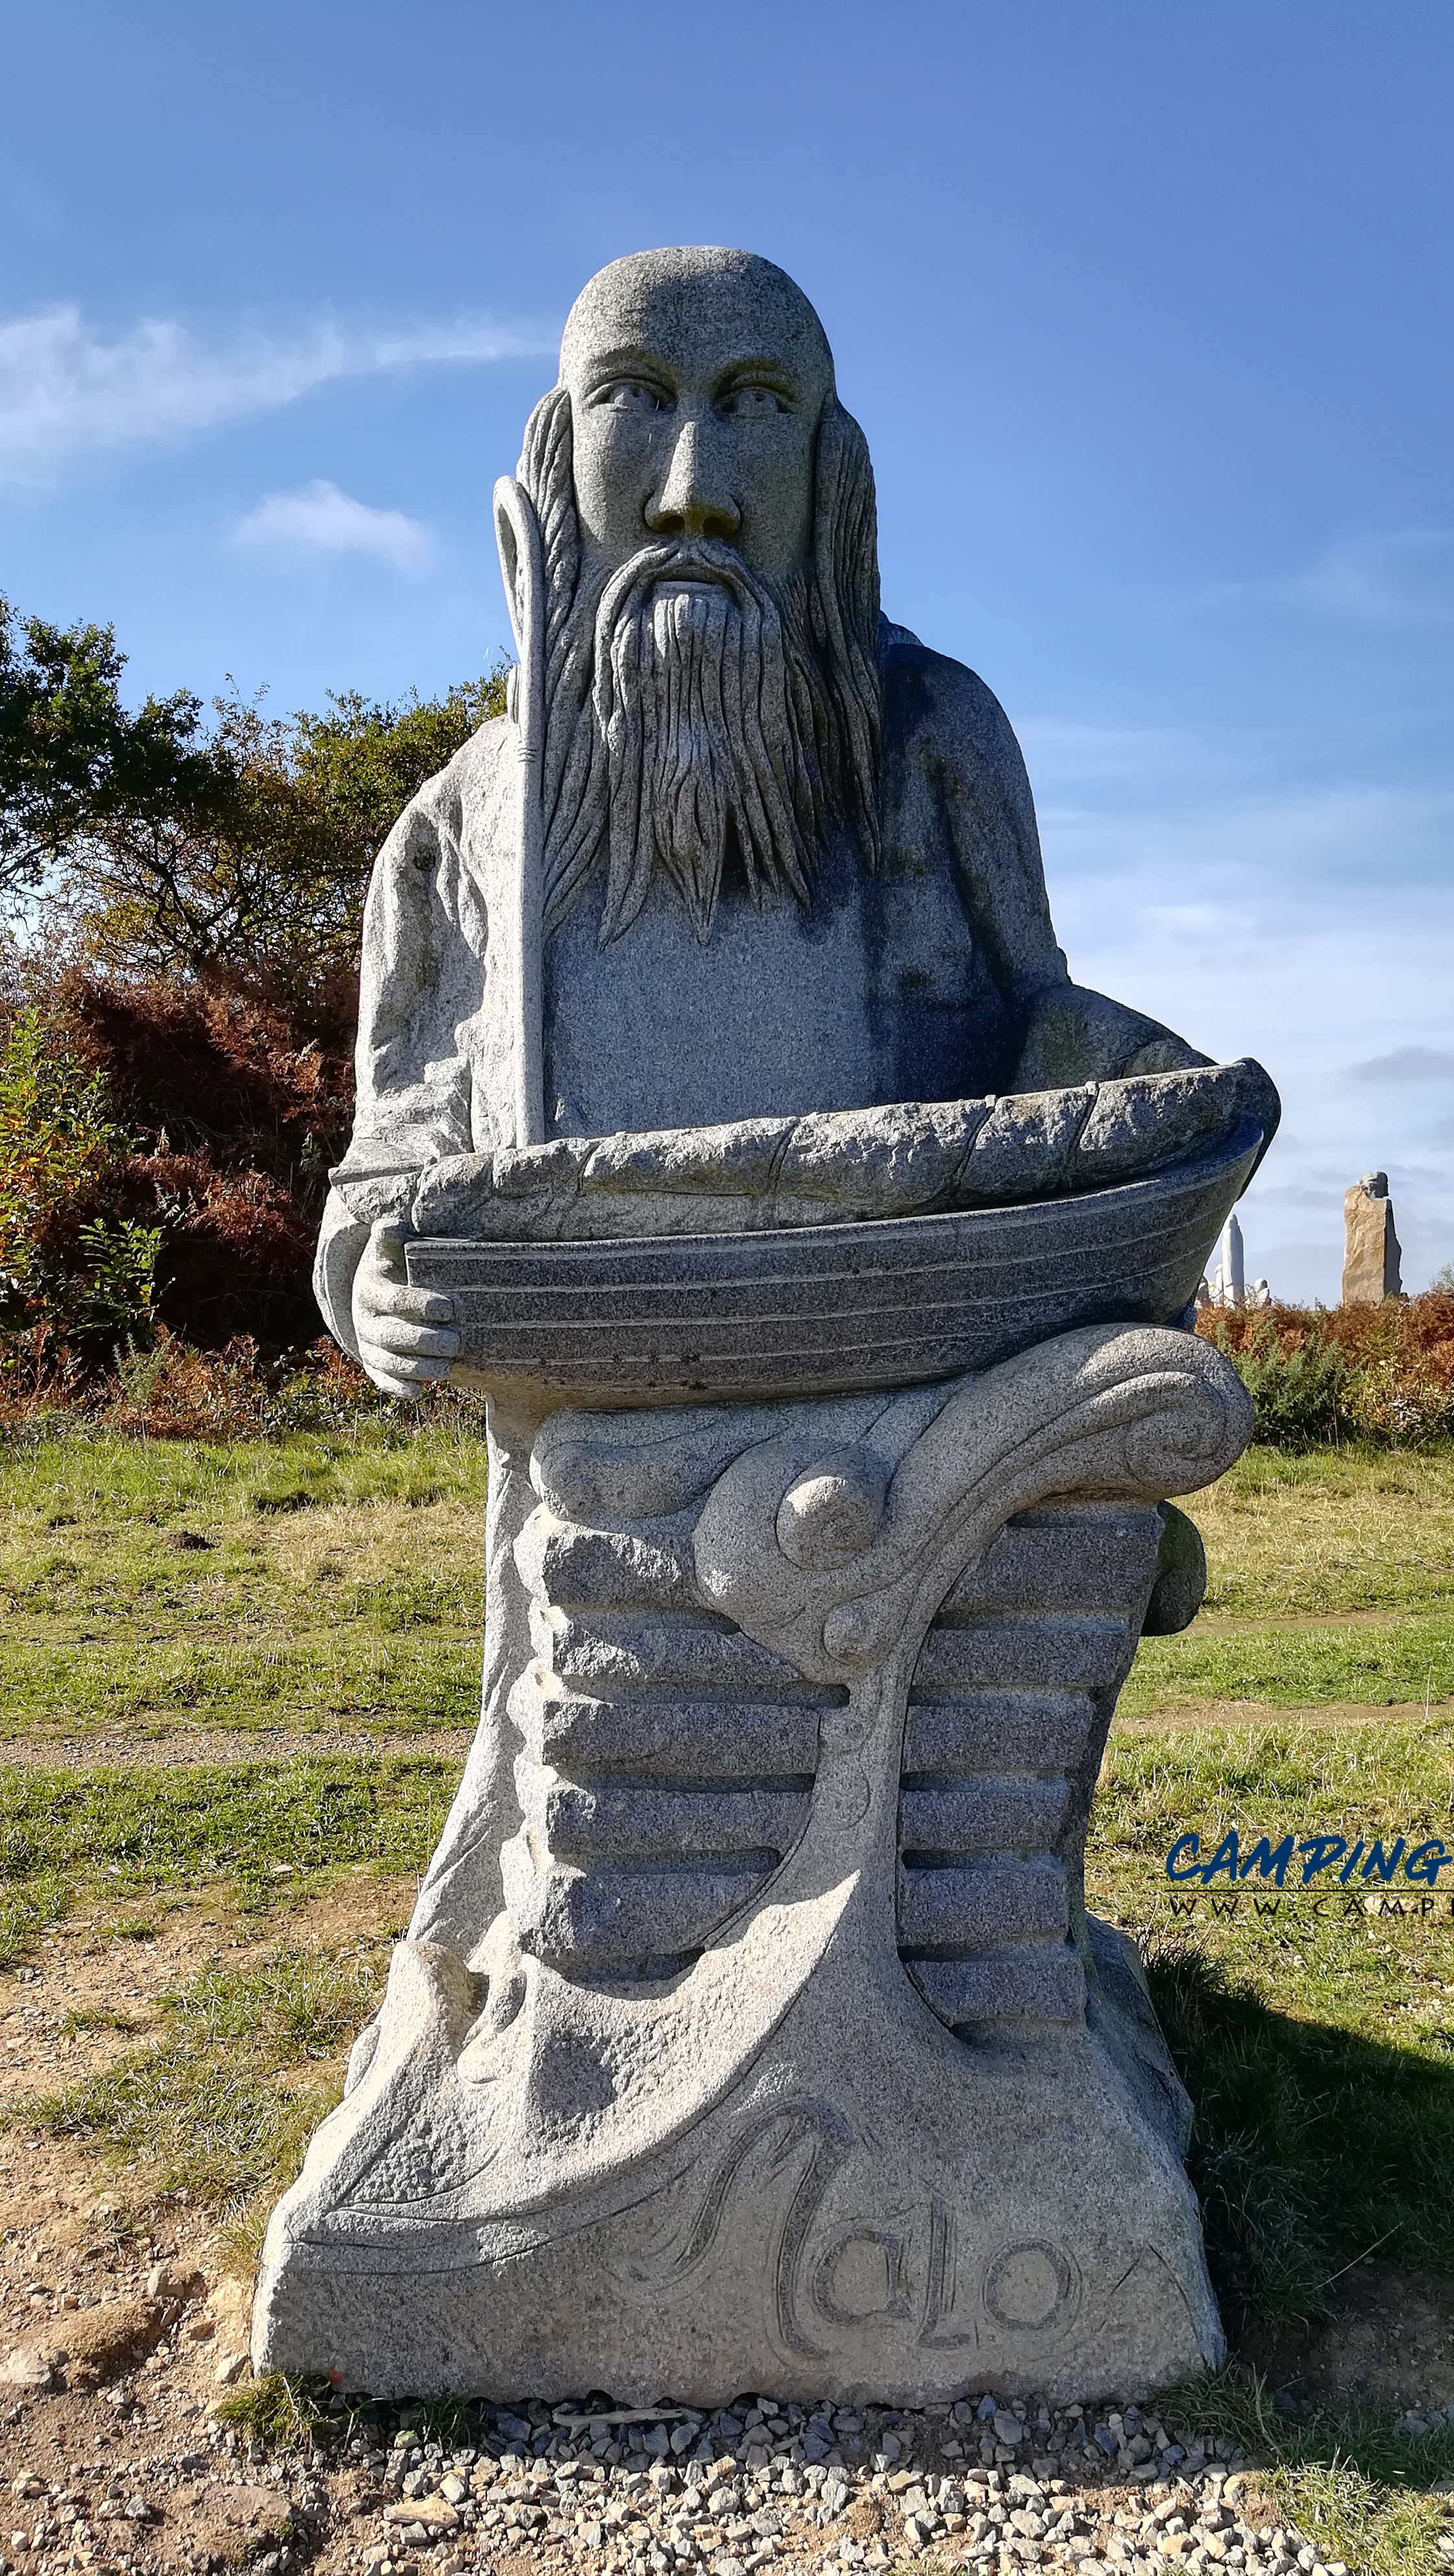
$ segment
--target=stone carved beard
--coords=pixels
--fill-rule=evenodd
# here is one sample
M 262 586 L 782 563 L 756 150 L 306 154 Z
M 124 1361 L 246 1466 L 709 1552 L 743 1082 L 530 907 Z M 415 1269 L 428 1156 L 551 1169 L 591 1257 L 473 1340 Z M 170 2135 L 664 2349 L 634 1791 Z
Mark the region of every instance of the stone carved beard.
M 658 863 L 677 888 L 700 943 L 708 939 L 729 849 L 736 850 L 753 900 L 775 899 L 785 885 L 804 904 L 810 900 L 815 853 L 827 822 L 816 741 L 823 714 L 814 705 L 816 673 L 805 632 L 806 584 L 781 603 L 728 546 L 702 542 L 647 547 L 605 585 L 596 613 L 592 716 L 605 757 L 609 860 L 601 943 L 617 937 L 639 913 Z
M 544 929 L 547 937 L 567 918 L 605 852 L 607 879 L 599 938 L 604 947 L 632 924 L 659 869 L 679 891 L 699 942 L 708 938 L 728 859 L 735 856 L 754 903 L 776 900 L 785 889 L 807 906 L 819 856 L 834 822 L 851 830 L 870 869 L 879 859 L 878 782 L 881 718 L 877 647 L 878 595 L 872 480 L 862 434 L 830 396 L 818 445 L 814 559 L 810 573 L 770 582 L 752 573 L 734 547 L 706 539 L 649 542 L 617 572 L 584 578 L 571 472 L 569 395 L 558 388 L 531 415 L 518 476 L 540 519 L 547 588 L 544 764 Z

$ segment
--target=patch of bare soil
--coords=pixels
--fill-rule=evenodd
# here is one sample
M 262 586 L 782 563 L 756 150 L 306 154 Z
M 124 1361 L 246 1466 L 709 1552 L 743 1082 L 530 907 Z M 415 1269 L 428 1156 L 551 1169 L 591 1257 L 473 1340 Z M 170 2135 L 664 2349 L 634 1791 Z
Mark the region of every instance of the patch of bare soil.
M 296 2469 L 291 2482 L 210 2420 L 212 2407 L 245 2380 L 251 2281 L 235 2275 L 235 2239 L 179 2196 L 161 2206 L 132 2205 L 142 2185 L 73 2141 L 30 2129 L 18 2112 L 26 2099 L 70 2088 L 163 2026 L 159 1998 L 209 1967 L 244 1968 L 284 1935 L 301 1948 L 331 1951 L 408 1915 L 414 1886 L 368 1877 L 258 1919 L 214 1899 L 171 1901 L 152 1938 L 116 1938 L 105 1915 L 73 1918 L 34 1949 L 31 1963 L 0 1976 L 0 2116 L 0 2193 L 0 2488 L 0 2565 L 172 2570 L 184 2567 L 300 2564 L 313 2557 L 318 2533 L 308 2514 L 323 2501 Z
M 1439 2273 L 1410 2271 L 1390 2263 L 1366 2261 L 1351 2268 L 1338 2285 L 1338 2306 L 1331 2320 L 1305 2336 L 1280 2335 L 1256 2358 L 1276 2387 L 1341 2413 L 1375 2407 L 1428 2416 L 1454 2405 L 1454 2278 Z

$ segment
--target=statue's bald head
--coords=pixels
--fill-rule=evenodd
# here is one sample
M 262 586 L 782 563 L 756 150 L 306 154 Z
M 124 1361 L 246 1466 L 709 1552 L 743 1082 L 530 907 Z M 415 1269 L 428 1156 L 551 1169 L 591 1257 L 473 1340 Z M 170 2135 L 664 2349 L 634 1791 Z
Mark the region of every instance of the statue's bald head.
M 755 253 L 721 246 L 677 246 L 635 253 L 607 264 L 586 283 L 567 316 L 561 351 L 561 382 L 571 383 L 590 359 L 620 349 L 672 344 L 697 355 L 732 354 L 776 355 L 788 363 L 816 396 L 815 413 L 834 383 L 832 354 L 822 324 L 805 294 L 779 266 Z

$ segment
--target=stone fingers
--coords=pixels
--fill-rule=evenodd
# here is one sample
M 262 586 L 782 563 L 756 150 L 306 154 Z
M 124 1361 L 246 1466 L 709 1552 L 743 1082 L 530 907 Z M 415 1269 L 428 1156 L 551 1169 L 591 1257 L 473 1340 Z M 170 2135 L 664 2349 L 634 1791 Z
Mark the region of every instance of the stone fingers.
M 377 1220 L 355 1284 L 355 1303 L 363 1314 L 407 1317 L 418 1323 L 446 1325 L 453 1321 L 453 1300 L 442 1292 L 411 1288 L 407 1277 L 403 1227 L 393 1218 Z
M 389 1395 L 405 1401 L 416 1399 L 427 1383 L 445 1378 L 461 1346 L 459 1333 L 453 1329 L 454 1305 L 448 1294 L 412 1287 L 406 1276 L 403 1228 L 388 1218 L 376 1223 L 354 1282 L 353 1313 L 360 1359 L 372 1382 Z
M 445 1324 L 437 1328 L 392 1309 L 370 1311 L 366 1306 L 362 1319 L 361 1346 L 403 1357 L 433 1357 L 447 1360 L 459 1356 L 460 1334 Z M 449 1300 L 440 1300 L 447 1308 Z
M 371 1316 L 403 1318 L 420 1325 L 448 1325 L 453 1321 L 454 1301 L 440 1292 L 386 1282 L 379 1284 L 365 1278 L 360 1285 L 356 1301 L 360 1313 Z

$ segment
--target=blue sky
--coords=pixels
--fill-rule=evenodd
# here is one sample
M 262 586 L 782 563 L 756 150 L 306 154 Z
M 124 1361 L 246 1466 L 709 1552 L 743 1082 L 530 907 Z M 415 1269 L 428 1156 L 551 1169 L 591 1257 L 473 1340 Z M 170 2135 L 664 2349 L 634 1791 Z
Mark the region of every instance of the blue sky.
M 1214 1054 L 1257 1053 L 1284 1090 L 1284 1134 L 1242 1210 L 1249 1267 L 1287 1296 L 1336 1298 L 1344 1186 L 1373 1163 L 1390 1170 L 1411 1287 L 1454 1256 L 1454 13 L 1445 0 L 993 0 L 771 0 L 542 0 L 510 14 L 461 5 L 55 0 L 6 13 L 0 175 L 0 585 L 21 608 L 114 620 L 136 689 L 266 683 L 276 706 L 318 705 L 329 687 L 426 691 L 484 667 L 508 637 L 488 518 L 574 291 L 604 259 L 662 240 L 736 241 L 779 259 L 813 295 L 876 460 L 888 612 L 979 670 L 1006 703 L 1031 762 L 1055 913 L 1076 974 L 1167 1018 Z

